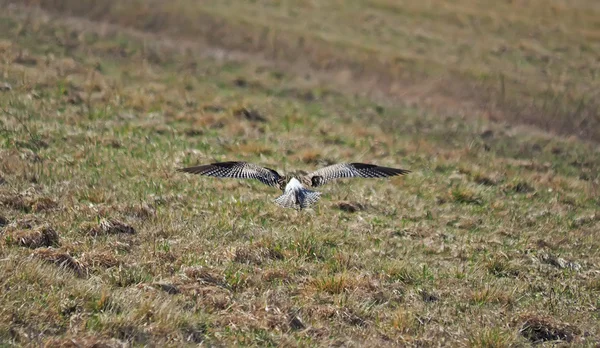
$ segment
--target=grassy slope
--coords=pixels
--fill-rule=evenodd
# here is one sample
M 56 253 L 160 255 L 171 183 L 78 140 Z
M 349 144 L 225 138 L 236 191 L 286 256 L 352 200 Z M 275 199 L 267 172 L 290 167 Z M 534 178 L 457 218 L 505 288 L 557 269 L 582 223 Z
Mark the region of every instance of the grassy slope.
M 264 54 L 273 60 L 306 64 L 319 69 L 342 72 L 339 85 L 348 85 L 347 74 L 352 74 L 363 90 L 375 90 L 408 102 L 429 103 L 440 109 L 462 110 L 467 105 L 470 115 L 477 111 L 492 118 L 533 125 L 559 133 L 600 140 L 599 94 L 600 10 L 595 0 L 488 1 L 474 0 L 444 1 L 405 1 L 389 0 L 355 1 L 338 1 L 251 1 L 213 0 L 200 2 L 187 0 L 162 1 L 158 0 L 107 1 L 77 0 L 26 0 L 21 2 L 97 20 L 107 21 L 148 31 L 165 32 L 193 40 L 201 39 L 220 47 Z
M 0 340 L 24 343 L 76 338 L 87 343 L 113 338 L 136 343 L 163 342 L 178 345 L 182 342 L 327 345 L 369 343 L 378 345 L 453 343 L 482 345 L 527 343 L 538 326 L 580 342 L 599 342 L 600 280 L 598 174 L 600 156 L 597 147 L 524 130 L 427 114 L 416 109 L 383 107 L 362 99 L 337 93 L 313 80 L 255 65 L 200 59 L 192 51 L 184 55 L 125 36 L 75 31 L 33 15 L 27 23 L 5 14 L 0 19 L 2 77 L 14 90 L 1 92 L 2 122 L 0 168 L 2 175 L 0 215 L 9 223 L 0 230 Z M 282 210 L 268 202 L 278 193 L 254 182 L 222 181 L 175 174 L 175 166 L 233 158 L 257 162 L 282 170 L 313 168 L 327 162 L 362 160 L 412 169 L 414 174 L 393 180 L 341 182 L 324 188 L 324 197 L 314 214 Z M 61 240 L 49 249 L 20 246 L 43 225 L 57 230 Z M 115 219 L 133 227 L 137 233 L 108 233 L 99 226 Z M 236 115 L 242 106 L 258 110 L 267 122 L 249 120 Z M 364 205 L 366 209 L 352 214 L 336 208 L 342 200 Z

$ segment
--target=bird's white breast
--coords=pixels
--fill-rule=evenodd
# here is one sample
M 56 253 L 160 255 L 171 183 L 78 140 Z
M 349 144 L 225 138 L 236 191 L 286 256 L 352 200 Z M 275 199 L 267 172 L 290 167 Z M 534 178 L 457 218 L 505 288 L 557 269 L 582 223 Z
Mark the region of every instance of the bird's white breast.
M 300 181 L 295 178 L 291 178 L 291 179 L 287 184 L 285 188 L 285 192 L 295 191 L 298 190 L 303 189 L 303 186 Z

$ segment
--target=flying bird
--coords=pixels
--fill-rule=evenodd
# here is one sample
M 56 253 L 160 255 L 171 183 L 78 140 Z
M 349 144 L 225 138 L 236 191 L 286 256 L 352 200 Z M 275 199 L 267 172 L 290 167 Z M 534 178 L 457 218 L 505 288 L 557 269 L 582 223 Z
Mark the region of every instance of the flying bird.
M 324 167 L 306 175 L 292 176 L 283 176 L 273 169 L 242 161 L 228 161 L 177 169 L 177 171 L 214 177 L 223 178 L 255 179 L 269 186 L 276 187 L 283 191 L 283 194 L 276 198 L 273 202 L 282 207 L 302 210 L 317 202 L 320 198 L 321 193 L 310 189 L 321 186 L 332 180 L 342 178 L 381 178 L 409 174 L 410 170 L 392 168 L 363 163 L 340 163 Z

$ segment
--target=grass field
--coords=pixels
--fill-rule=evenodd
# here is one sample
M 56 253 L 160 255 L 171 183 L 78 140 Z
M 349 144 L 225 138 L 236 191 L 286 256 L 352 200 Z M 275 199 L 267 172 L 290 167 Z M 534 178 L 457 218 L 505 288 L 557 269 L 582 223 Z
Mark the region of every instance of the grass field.
M 13 7 L 0 14 L 0 343 L 10 345 L 87 346 L 155 345 L 356 346 L 525 346 L 541 342 L 588 346 L 600 345 L 600 149 L 594 140 L 593 91 L 598 78 L 575 74 L 570 64 L 582 63 L 596 73 L 598 41 L 571 41 L 584 31 L 597 35 L 597 4 L 579 0 L 568 6 L 560 1 L 538 16 L 526 11 L 515 12 L 511 26 L 493 16 L 480 24 L 481 36 L 491 32 L 508 43 L 531 28 L 526 18 L 552 22 L 554 10 L 565 16 L 557 35 L 529 39 L 587 49 L 564 65 L 560 54 L 549 50 L 549 67 L 535 61 L 516 71 L 502 65 L 511 61 L 487 61 L 468 50 L 458 66 L 443 60 L 422 65 L 422 59 L 408 60 L 398 79 L 444 76 L 461 77 L 456 84 L 472 86 L 471 74 L 478 69 L 489 75 L 505 72 L 507 87 L 522 80 L 539 87 L 546 81 L 534 79 L 543 68 L 565 77 L 555 95 L 542 99 L 545 90 L 527 87 L 534 100 L 553 100 L 569 111 L 571 95 L 559 91 L 572 85 L 576 98 L 588 98 L 582 107 L 590 123 L 563 130 L 568 138 L 544 132 L 577 117 L 557 111 L 549 126 L 525 127 L 509 116 L 496 123 L 484 114 L 496 109 L 471 96 L 432 92 L 433 100 L 417 98 L 408 106 L 383 89 L 380 95 L 361 94 L 349 83 L 390 66 L 374 64 L 363 76 L 311 64 L 292 64 L 286 57 L 254 55 L 270 47 L 236 45 L 247 40 L 230 38 L 224 49 L 241 49 L 229 59 L 215 51 L 216 37 L 200 36 L 213 47 L 173 39 L 195 32 L 182 21 L 168 32 L 135 24 L 129 2 L 106 15 L 104 11 L 88 11 L 89 17 L 80 19 Z M 285 211 L 270 202 L 280 193 L 253 181 L 221 180 L 190 176 L 174 171 L 179 166 L 236 159 L 254 162 L 285 172 L 314 169 L 329 163 L 363 161 L 413 170 L 410 175 L 388 180 L 343 181 L 323 187 L 323 198 L 313 212 Z M 295 28 L 286 15 L 306 16 L 303 11 L 329 8 L 338 2 L 305 1 L 298 8 L 283 0 L 274 9 L 259 1 L 252 5 L 213 1 L 191 9 L 219 21 L 245 16 L 235 23 L 252 35 L 253 11 L 264 8 L 258 22 L 282 33 L 301 31 L 323 39 L 380 52 L 382 44 L 348 23 L 311 17 L 309 28 Z M 431 20 L 422 25 L 424 57 L 451 57 L 451 52 L 432 53 L 433 27 L 440 17 L 459 21 L 486 9 L 484 2 L 463 0 L 436 7 L 430 2 L 427 14 L 417 6 L 396 7 L 385 1 L 368 2 L 373 12 L 414 18 L 416 12 Z M 421 29 L 415 19 L 397 27 L 407 38 Z M 338 52 L 317 43 L 308 51 L 336 59 Z M 506 4 L 488 9 L 502 18 L 509 14 Z M 70 1 L 37 1 L 39 5 L 60 7 Z M 349 8 L 361 14 L 366 3 L 355 1 Z M 511 105 L 527 103 L 515 90 L 512 98 Z M 368 59 L 358 47 L 349 57 Z M 85 11 L 86 0 L 69 12 Z M 112 27 L 88 20 L 111 20 Z M 171 3 L 175 12 L 184 1 Z M 240 11 L 224 11 L 235 4 Z
M 383 94 L 411 105 L 428 106 L 440 111 L 482 116 L 494 120 L 533 125 L 545 130 L 600 141 L 599 71 L 600 67 L 600 6 L 594 0 L 537 0 L 491 1 L 473 0 L 439 1 L 383 0 L 338 1 L 326 0 L 296 1 L 162 0 L 22 0 L 15 2 L 37 5 L 60 12 L 155 33 L 165 33 L 175 37 L 266 57 L 270 60 L 287 63 L 286 69 L 311 67 L 343 89 L 376 95 Z

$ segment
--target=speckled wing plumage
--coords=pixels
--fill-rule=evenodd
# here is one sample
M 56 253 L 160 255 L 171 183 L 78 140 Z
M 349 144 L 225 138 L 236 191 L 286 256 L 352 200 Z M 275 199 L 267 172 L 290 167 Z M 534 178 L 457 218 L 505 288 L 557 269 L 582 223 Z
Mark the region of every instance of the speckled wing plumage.
M 177 171 L 222 178 L 255 179 L 269 186 L 279 187 L 282 177 L 275 170 L 259 166 L 251 163 L 239 161 L 233 161 L 231 162 L 221 162 L 178 169 Z
M 305 176 L 305 180 L 313 187 L 318 187 L 332 180 L 340 178 L 379 178 L 403 175 L 410 173 L 409 170 L 377 166 L 377 165 L 361 163 L 341 163 L 328 166 L 317 170 Z

